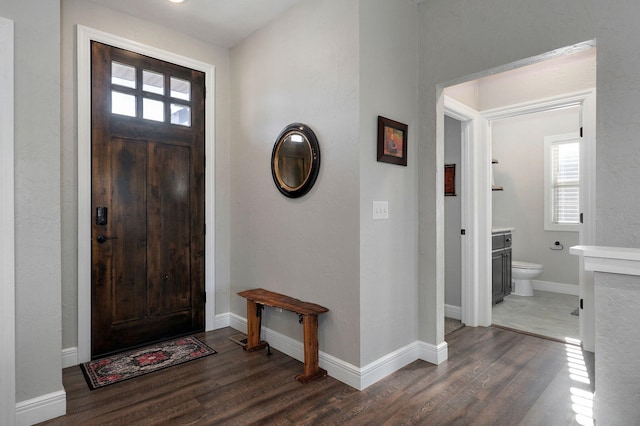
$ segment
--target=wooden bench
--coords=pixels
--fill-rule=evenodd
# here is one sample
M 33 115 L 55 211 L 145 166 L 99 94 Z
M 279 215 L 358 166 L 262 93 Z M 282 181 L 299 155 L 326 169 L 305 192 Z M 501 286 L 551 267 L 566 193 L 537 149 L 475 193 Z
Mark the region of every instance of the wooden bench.
M 240 291 L 238 295 L 247 299 L 247 344 L 243 346 L 246 351 L 254 351 L 267 347 L 268 343 L 260 340 L 261 316 L 263 307 L 268 306 L 294 312 L 299 315 L 299 321 L 303 324 L 304 338 L 304 372 L 295 377 L 298 381 L 305 383 L 326 375 L 326 370 L 319 368 L 318 355 L 318 315 L 329 311 L 329 309 L 313 303 L 306 302 L 281 294 L 269 291 L 261 288 Z

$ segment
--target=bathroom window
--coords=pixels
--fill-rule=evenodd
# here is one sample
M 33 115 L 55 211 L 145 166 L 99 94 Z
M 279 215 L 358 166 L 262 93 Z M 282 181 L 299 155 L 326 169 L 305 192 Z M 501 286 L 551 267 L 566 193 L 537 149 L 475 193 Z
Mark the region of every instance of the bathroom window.
M 579 199 L 580 187 L 580 136 L 576 133 L 545 137 L 545 230 L 554 231 L 579 231 L 580 219 L 580 203 Z

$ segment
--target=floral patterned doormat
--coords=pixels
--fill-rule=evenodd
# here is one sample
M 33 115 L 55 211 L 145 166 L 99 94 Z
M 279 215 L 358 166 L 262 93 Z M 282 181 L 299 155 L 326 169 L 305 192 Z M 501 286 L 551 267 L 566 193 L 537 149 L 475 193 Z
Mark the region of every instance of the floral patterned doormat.
M 166 368 L 211 355 L 217 352 L 196 338 L 191 336 L 167 341 L 83 363 L 81 367 L 90 389 L 92 390 Z

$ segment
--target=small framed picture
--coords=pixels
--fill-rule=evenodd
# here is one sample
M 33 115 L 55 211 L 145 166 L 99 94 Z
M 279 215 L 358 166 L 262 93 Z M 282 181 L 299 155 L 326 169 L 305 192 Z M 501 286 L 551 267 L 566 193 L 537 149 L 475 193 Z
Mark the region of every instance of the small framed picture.
M 400 165 L 407 166 L 407 137 L 408 125 L 380 116 L 378 116 L 378 134 L 377 157 L 377 161 Z
M 456 164 L 446 164 L 444 171 L 444 196 L 456 196 L 455 187 L 455 176 Z

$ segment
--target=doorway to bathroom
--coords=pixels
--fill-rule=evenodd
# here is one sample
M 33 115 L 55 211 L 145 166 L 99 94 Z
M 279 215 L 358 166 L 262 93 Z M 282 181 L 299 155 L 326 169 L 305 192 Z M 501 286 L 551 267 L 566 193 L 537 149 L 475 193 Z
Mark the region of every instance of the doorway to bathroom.
M 564 341 L 579 341 L 579 258 L 569 253 L 569 248 L 579 244 L 579 213 L 578 204 L 579 176 L 579 162 L 580 130 L 582 119 L 582 105 L 570 103 L 562 106 L 490 120 L 493 184 L 491 199 L 493 236 L 496 229 L 511 229 L 512 291 L 499 302 L 492 305 L 492 324 Z M 562 167 L 561 186 L 554 186 L 557 180 L 547 179 L 547 175 Z M 554 209 L 569 217 L 547 218 L 546 212 Z M 572 156 L 564 154 L 569 149 Z
M 445 232 L 445 248 L 450 245 L 451 238 L 457 238 L 461 243 L 460 256 L 460 279 L 452 285 L 450 259 L 445 260 L 445 316 L 456 313 L 456 303 L 450 303 L 453 285 L 460 288 L 459 317 L 467 325 L 489 325 L 494 323 L 490 293 L 491 273 L 491 255 L 490 236 L 492 226 L 513 227 L 513 259 L 549 264 L 548 273 L 541 275 L 534 283 L 535 296 L 549 296 L 550 303 L 542 303 L 544 310 L 533 309 L 538 318 L 550 316 L 544 311 L 561 299 L 567 299 L 571 307 L 565 315 L 580 329 L 578 336 L 586 350 L 592 350 L 592 281 L 583 272 L 578 259 L 568 253 L 570 245 L 593 243 L 595 130 L 595 48 L 590 44 L 569 55 L 556 55 L 541 62 L 531 57 L 525 66 L 510 66 L 506 72 L 492 72 L 485 77 L 448 86 L 444 90 L 445 139 L 447 131 L 447 122 L 454 118 L 460 121 L 462 140 L 461 156 L 456 170 L 460 178 L 459 193 L 463 236 Z M 580 205 L 585 221 L 577 232 L 551 232 L 544 229 L 542 209 L 531 204 L 531 198 L 542 201 L 543 183 L 532 189 L 534 183 L 522 164 L 514 160 L 520 155 L 528 168 L 536 170 L 536 180 L 543 178 L 543 160 L 544 136 L 578 131 L 583 130 L 581 141 L 581 160 Z M 566 121 L 571 128 L 541 128 L 540 124 L 551 117 L 552 121 Z M 530 322 L 521 314 L 518 321 L 511 320 L 511 326 L 536 334 L 545 334 L 526 329 L 520 324 Z M 528 152 L 534 131 L 538 131 L 536 153 L 539 161 L 533 162 L 533 152 Z M 520 298 L 530 303 L 533 299 L 509 295 L 499 307 L 514 306 L 513 300 Z M 503 187 L 505 191 L 490 191 L 493 167 L 495 184 Z M 445 218 L 451 217 L 449 197 L 445 197 Z M 531 120 L 532 129 L 518 129 L 518 125 Z M 571 314 L 578 308 L 580 299 L 583 307 L 580 318 Z M 492 167 L 491 159 L 499 153 L 503 157 Z M 527 219 L 537 224 L 532 228 L 527 224 Z M 517 306 L 514 311 L 522 314 L 523 308 Z M 494 145 L 494 138 L 502 140 Z M 445 249 L 445 257 L 452 255 Z M 500 313 L 494 316 L 500 322 Z

